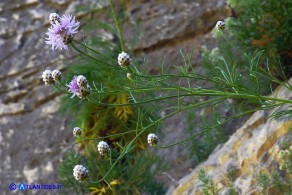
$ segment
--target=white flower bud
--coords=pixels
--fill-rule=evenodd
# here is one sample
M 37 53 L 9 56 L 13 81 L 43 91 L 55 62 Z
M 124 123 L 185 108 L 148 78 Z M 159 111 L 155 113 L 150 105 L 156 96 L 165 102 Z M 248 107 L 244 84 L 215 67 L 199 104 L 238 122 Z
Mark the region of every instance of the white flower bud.
M 216 24 L 216 28 L 219 30 L 224 30 L 225 28 L 225 23 L 222 21 L 218 21 Z
M 79 87 L 83 87 L 87 85 L 88 84 L 87 80 L 83 75 L 79 75 L 77 78 L 77 84 Z
M 52 77 L 54 81 L 60 81 L 62 77 L 62 75 L 60 71 L 58 70 L 53 70 L 52 73 Z
M 103 155 L 108 152 L 110 151 L 110 147 L 109 146 L 106 142 L 102 141 L 101 140 L 98 144 L 98 150 L 101 155 Z
M 159 143 L 159 139 L 158 138 L 155 134 L 152 133 L 148 135 L 147 139 L 148 143 L 150 146 L 154 146 L 158 144 Z
M 130 65 L 131 61 L 131 60 L 128 54 L 124 52 L 123 52 L 119 54 L 118 57 L 118 62 L 121 67 L 125 67 L 129 65 Z
M 56 13 L 51 13 L 49 17 L 49 20 L 51 25 L 56 24 L 56 22 L 60 22 L 60 16 Z
M 82 165 L 76 165 L 73 170 L 73 175 L 77 181 L 81 182 L 82 181 L 86 179 L 89 175 L 89 171 Z
M 82 133 L 82 132 L 81 128 L 77 127 L 76 126 L 73 130 L 73 135 L 76 137 L 80 136 Z
M 43 71 L 42 75 L 43 81 L 44 81 L 46 85 L 50 85 L 54 83 L 54 81 L 52 75 L 52 71 L 50 70 L 47 70 Z

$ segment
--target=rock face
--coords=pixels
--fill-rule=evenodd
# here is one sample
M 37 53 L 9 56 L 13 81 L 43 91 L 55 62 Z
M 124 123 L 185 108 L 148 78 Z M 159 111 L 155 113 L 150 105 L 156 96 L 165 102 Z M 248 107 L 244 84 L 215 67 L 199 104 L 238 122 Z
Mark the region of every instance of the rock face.
M 231 16 L 231 11 L 224 0 L 215 1 L 211 0 L 200 0 L 196 1 L 190 0 L 162 0 L 158 1 L 154 0 L 137 2 L 134 0 L 127 3 L 127 8 L 129 16 L 129 22 L 124 25 L 124 30 L 126 38 L 131 40 L 135 37 L 140 36 L 140 40 L 136 41 L 134 45 L 129 45 L 136 54 L 145 54 L 146 64 L 155 69 L 163 60 L 166 66 L 178 65 L 183 62 L 182 54 L 178 51 L 182 50 L 184 54 L 188 53 L 192 53 L 194 61 L 194 65 L 198 65 L 198 59 L 200 59 L 200 50 L 202 45 L 210 46 L 214 45 L 214 40 L 211 35 L 210 32 L 218 20 Z
M 67 0 L 48 0 L 44 1 L 30 0 L 10 0 L 0 2 L 0 64 L 0 146 L 1 163 L 0 167 L 1 181 L 1 194 L 11 193 L 8 187 L 10 183 L 58 183 L 57 166 L 67 150 L 73 147 L 73 139 L 70 128 L 70 118 L 57 115 L 57 111 L 61 94 L 52 91 L 50 87 L 45 86 L 41 80 L 41 73 L 46 69 L 66 69 L 64 65 L 70 63 L 76 53 L 72 51 L 64 52 L 57 51 L 51 52 L 50 47 L 44 44 L 45 34 L 49 26 L 48 17 L 51 12 L 66 13 L 74 13 L 74 9 L 82 5 L 94 8 L 106 7 L 107 1 L 79 0 L 75 1 Z M 178 64 L 182 61 L 179 50 L 194 52 L 194 65 L 198 64 L 201 45 L 206 44 L 211 47 L 214 43 L 209 32 L 213 27 L 217 20 L 221 20 L 230 15 L 231 13 L 224 0 L 215 1 L 211 0 L 200 0 L 195 3 L 191 0 L 184 0 L 136 1 L 127 1 L 125 9 L 129 19 L 125 24 L 124 29 L 125 38 L 134 38 L 135 31 L 131 31 L 132 27 L 139 26 L 140 38 L 130 46 L 136 54 L 144 54 L 148 64 L 155 69 L 155 63 L 160 62 L 165 56 L 169 65 Z M 100 18 L 90 13 L 81 13 L 76 18 L 82 23 L 82 17 L 92 17 L 92 19 L 100 20 Z
M 74 147 L 74 139 L 68 121 L 73 119 L 59 115 L 57 112 L 59 106 L 61 93 L 55 92 L 49 87 L 44 85 L 41 79 L 42 72 L 46 69 L 63 69 L 65 60 L 70 61 L 74 53 L 72 51 L 64 52 L 57 51 L 52 52 L 49 46 L 45 44 L 45 34 L 49 25 L 48 17 L 51 12 L 68 13 L 72 13 L 77 5 L 83 4 L 88 5 L 94 1 L 72 1 L 64 0 L 60 1 L 54 0 L 45 1 L 31 0 L 0 1 L 0 103 L 0 181 L 1 185 L 0 188 L 1 194 L 10 194 L 9 185 L 13 183 L 17 184 L 21 183 L 32 184 L 58 184 L 59 180 L 57 176 L 57 172 L 58 164 L 63 157 L 65 152 Z M 32 191 L 29 193 L 47 194 L 47 191 Z
M 204 169 L 208 174 L 209 178 L 213 180 L 219 190 L 219 194 L 228 194 L 231 185 L 239 194 L 262 194 L 263 188 L 261 188 L 258 181 L 260 173 L 270 173 L 273 171 L 281 172 L 279 169 L 279 153 L 284 142 L 292 144 L 292 135 L 291 131 L 292 125 L 292 119 L 290 118 L 269 119 L 269 117 L 274 110 L 270 111 L 258 111 L 252 115 L 250 119 L 240 128 L 234 133 L 226 143 L 220 146 L 211 154 L 207 160 L 196 167 L 191 173 L 180 180 L 178 186 L 173 186 L 168 192 L 168 194 L 180 195 L 183 194 L 202 194 L 202 182 L 198 180 L 198 171 Z M 286 88 L 282 87 L 272 96 L 275 96 L 286 99 L 292 99 L 292 92 Z M 235 178 L 228 184 L 227 180 L 229 172 L 233 171 Z M 270 185 L 268 189 L 269 194 L 274 194 L 276 193 Z M 280 108 L 280 110 L 288 110 L 289 104 Z M 292 83 L 292 79 L 290 79 L 290 83 Z

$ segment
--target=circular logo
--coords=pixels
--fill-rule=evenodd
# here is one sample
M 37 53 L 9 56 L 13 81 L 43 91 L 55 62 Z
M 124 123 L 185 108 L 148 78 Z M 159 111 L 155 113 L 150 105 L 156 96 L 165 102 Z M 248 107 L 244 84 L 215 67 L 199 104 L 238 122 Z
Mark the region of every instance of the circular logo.
M 17 187 L 16 184 L 12 183 L 9 185 L 9 189 L 12 190 L 16 190 Z
M 18 186 L 18 189 L 23 191 L 24 190 L 26 189 L 26 185 L 24 183 L 20 183 Z

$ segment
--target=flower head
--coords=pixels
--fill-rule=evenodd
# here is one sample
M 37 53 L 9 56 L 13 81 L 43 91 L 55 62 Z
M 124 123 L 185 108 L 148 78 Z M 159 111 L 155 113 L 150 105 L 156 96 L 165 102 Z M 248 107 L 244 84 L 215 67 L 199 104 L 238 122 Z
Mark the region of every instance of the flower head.
M 81 75 L 77 76 L 74 76 L 72 80 L 69 84 L 70 85 L 66 85 L 69 87 L 69 92 L 73 93 L 72 97 L 70 98 L 72 98 L 76 95 L 81 99 L 83 99 L 87 97 L 90 93 L 91 88 L 89 84 L 87 83 L 86 84 L 85 86 L 79 86 L 78 83 L 78 78 L 80 78 L 80 76 L 84 77 L 86 81 L 87 82 L 87 81 L 85 77 Z
M 103 155 L 108 152 L 109 152 L 110 148 L 108 144 L 106 142 L 102 141 L 101 140 L 98 144 L 98 150 L 101 155 Z
M 75 17 L 72 16 L 67 14 L 68 15 L 63 15 L 59 20 L 55 20 L 55 23 L 49 28 L 47 33 L 45 33 L 49 36 L 46 38 L 46 44 L 48 44 L 52 46 L 52 50 L 58 49 L 63 50 L 68 50 L 68 46 L 67 46 L 73 39 L 73 35 L 77 33 L 77 29 L 79 28 L 80 22 L 75 21 Z
M 77 78 L 77 84 L 79 87 L 83 87 L 87 85 L 88 84 L 87 80 L 83 75 L 79 75 Z
M 82 133 L 82 132 L 81 128 L 77 127 L 76 126 L 73 130 L 73 133 L 74 137 L 80 136 Z
M 84 180 L 89 176 L 89 172 L 86 167 L 85 167 L 82 165 L 76 165 L 73 170 L 73 176 L 74 176 L 76 180 L 80 182 Z
M 225 28 L 225 23 L 222 21 L 218 21 L 216 24 L 216 28 L 219 30 L 224 30 Z
M 44 72 L 43 70 L 42 76 L 43 80 L 45 83 L 45 85 L 50 85 L 54 83 L 54 80 L 52 76 L 52 71 L 50 70 L 45 70 Z
M 58 70 L 53 70 L 52 73 L 52 77 L 54 81 L 60 81 L 62 77 L 62 75 L 60 71 Z
M 127 53 L 123 52 L 119 54 L 118 57 L 118 62 L 121 67 L 123 67 L 123 68 L 128 66 L 129 64 L 130 66 L 131 60 L 131 59 L 129 55 Z
M 159 141 L 158 137 L 154 134 L 152 133 L 148 135 L 147 140 L 149 145 L 152 146 L 157 145 Z
M 51 13 L 49 17 L 50 24 L 52 25 L 58 22 L 60 22 L 60 16 L 56 13 Z

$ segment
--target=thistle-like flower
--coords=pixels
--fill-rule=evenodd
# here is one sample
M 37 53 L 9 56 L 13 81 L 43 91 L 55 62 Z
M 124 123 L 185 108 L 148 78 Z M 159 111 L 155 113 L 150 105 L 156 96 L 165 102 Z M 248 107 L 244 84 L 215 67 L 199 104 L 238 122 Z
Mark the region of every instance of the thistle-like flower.
M 43 80 L 45 83 L 45 85 L 50 85 L 54 83 L 55 82 L 52 76 L 52 71 L 50 70 L 45 70 L 44 72 L 43 70 L 42 76 Z
M 90 93 L 91 88 L 89 84 L 88 83 L 84 86 L 81 86 L 81 88 L 78 84 L 78 77 L 76 76 L 74 76 L 72 80 L 69 84 L 70 85 L 66 85 L 69 87 L 69 92 L 73 93 L 73 94 L 71 98 L 72 98 L 76 95 L 81 99 L 85 99 Z M 87 79 L 84 76 L 85 80 Z
M 62 77 L 62 75 L 60 71 L 58 70 L 53 70 L 52 73 L 52 77 L 54 81 L 60 81 Z
M 159 143 L 159 139 L 158 138 L 155 134 L 152 133 L 148 135 L 147 139 L 148 143 L 150 146 L 154 146 L 158 144 Z
M 123 52 L 119 54 L 118 57 L 118 62 L 120 66 L 124 68 L 128 66 L 129 64 L 130 66 L 131 60 L 131 59 L 129 55 L 127 53 Z
M 77 137 L 81 135 L 82 133 L 82 132 L 81 128 L 77 127 L 76 126 L 73 130 L 73 133 L 74 137 Z
M 224 30 L 225 28 L 225 23 L 222 21 L 218 21 L 216 24 L 217 31 L 218 30 Z
M 98 150 L 101 155 L 103 155 L 108 152 L 110 151 L 110 147 L 109 146 L 106 142 L 102 141 L 101 140 L 98 144 Z
M 58 23 L 56 22 L 60 22 L 60 16 L 56 13 L 51 13 L 49 17 L 50 24 L 52 25 Z
M 74 17 L 70 15 L 64 15 L 58 20 L 60 21 L 55 20 L 55 23 L 50 26 L 52 27 L 49 28 L 47 33 L 45 33 L 49 36 L 46 38 L 46 44 L 48 44 L 52 46 L 52 50 L 58 49 L 63 50 L 68 50 L 68 46 L 67 46 L 73 39 L 73 35 L 76 34 L 80 24 L 79 22 L 75 21 L 75 17 Z
M 85 180 L 89 175 L 89 170 L 88 172 L 87 168 L 82 165 L 76 165 L 73 170 L 73 176 L 74 176 L 76 180 L 80 182 Z

